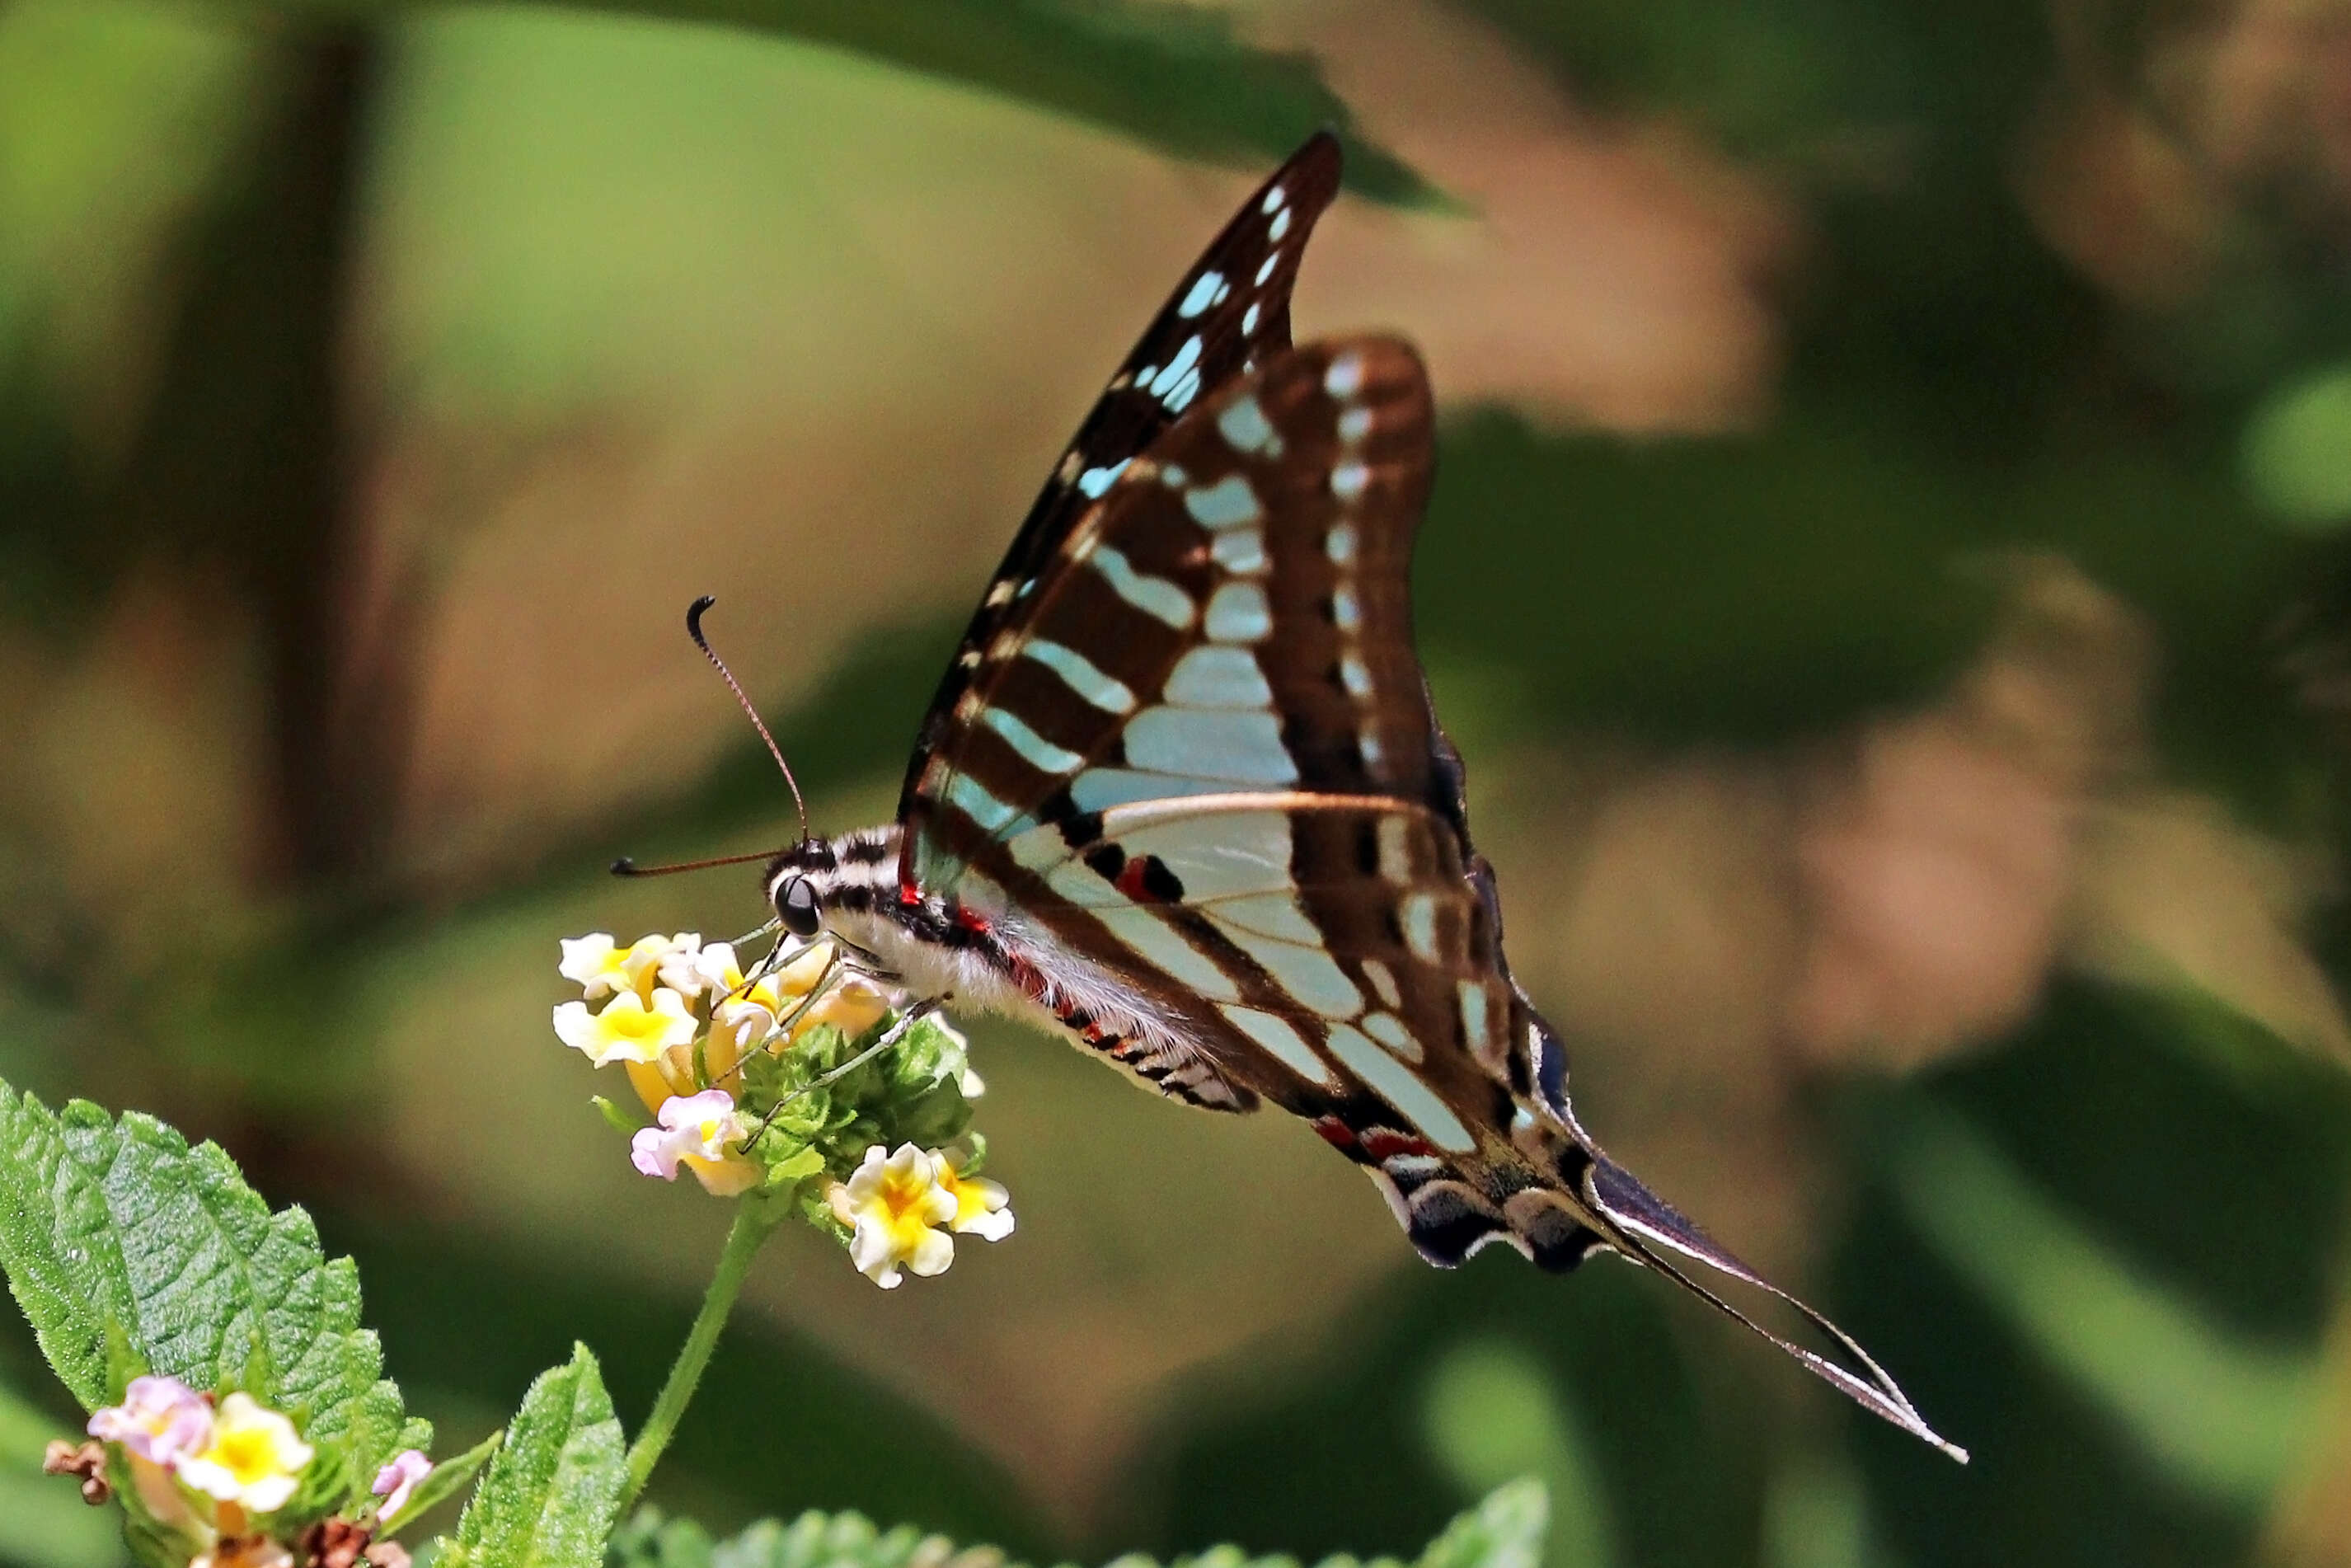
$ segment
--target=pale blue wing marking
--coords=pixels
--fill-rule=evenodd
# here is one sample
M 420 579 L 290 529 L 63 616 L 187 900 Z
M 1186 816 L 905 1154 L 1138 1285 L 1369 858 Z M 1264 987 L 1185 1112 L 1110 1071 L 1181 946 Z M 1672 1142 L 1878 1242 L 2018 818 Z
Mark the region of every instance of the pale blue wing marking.
M 1022 656 L 1032 659 L 1054 672 L 1072 692 L 1092 706 L 1107 713 L 1123 714 L 1132 712 L 1137 703 L 1134 692 L 1123 683 L 1106 674 L 1082 654 L 1051 640 L 1037 639 L 1027 643 L 1021 649 Z
M 1185 493 L 1184 505 L 1194 519 L 1211 530 L 1261 522 L 1265 514 L 1254 490 L 1244 475 L 1232 474 L 1210 486 L 1194 486 Z
M 1018 716 L 1006 709 L 991 706 L 983 711 L 983 721 L 1008 742 L 1029 764 L 1048 774 L 1072 773 L 1084 765 L 1084 757 L 1045 739 Z
M 1330 1029 L 1324 1043 L 1340 1062 L 1388 1103 L 1435 1145 L 1450 1151 L 1466 1152 L 1474 1146 L 1474 1139 L 1457 1115 L 1405 1066 L 1364 1034 L 1346 1024 L 1337 1024 Z
M 1209 601 L 1206 631 L 1210 638 L 1226 643 L 1256 643 L 1270 634 L 1272 627 L 1269 601 L 1263 590 L 1254 582 L 1228 581 L 1217 589 Z
M 1046 883 L 1058 895 L 1083 907 L 1118 940 L 1144 961 L 1211 1000 L 1238 1000 L 1238 991 L 1231 978 L 1161 917 L 1132 903 L 1081 861 L 1068 859 L 1046 873 Z
M 1179 631 L 1190 627 L 1196 612 L 1194 601 L 1182 587 L 1168 579 L 1137 572 L 1123 553 L 1110 546 L 1099 546 L 1089 556 L 1089 564 L 1129 603 Z
M 1168 703 L 1200 708 L 1260 710 L 1270 709 L 1274 696 L 1256 656 L 1246 648 L 1213 643 L 1193 647 L 1175 664 L 1161 694 Z
M 1329 1068 L 1292 1025 L 1275 1015 L 1245 1007 L 1226 1005 L 1218 1009 L 1230 1022 L 1278 1061 L 1301 1077 L 1330 1089 L 1338 1085 Z
M 1128 723 L 1123 736 L 1126 759 L 1139 768 L 1244 784 L 1277 785 L 1295 782 L 1300 775 L 1273 715 L 1264 711 L 1222 711 L 1160 706 L 1144 710 Z

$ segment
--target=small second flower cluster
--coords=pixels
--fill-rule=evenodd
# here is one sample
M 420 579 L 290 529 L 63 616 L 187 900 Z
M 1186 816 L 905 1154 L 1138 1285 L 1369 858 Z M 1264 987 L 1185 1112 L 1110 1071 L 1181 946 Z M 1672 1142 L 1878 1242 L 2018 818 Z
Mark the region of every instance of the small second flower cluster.
M 119 1448 L 130 1466 L 141 1509 L 163 1527 L 204 1543 L 191 1568 L 289 1568 L 294 1553 L 269 1528 L 269 1519 L 294 1499 L 316 1454 L 286 1416 L 265 1406 L 242 1391 L 216 1401 L 172 1376 L 150 1375 L 131 1379 L 120 1404 L 97 1409 L 87 1425 L 90 1437 Z M 417 1486 L 434 1469 L 422 1451 L 410 1449 L 394 1458 L 375 1478 L 372 1531 L 395 1525 Z

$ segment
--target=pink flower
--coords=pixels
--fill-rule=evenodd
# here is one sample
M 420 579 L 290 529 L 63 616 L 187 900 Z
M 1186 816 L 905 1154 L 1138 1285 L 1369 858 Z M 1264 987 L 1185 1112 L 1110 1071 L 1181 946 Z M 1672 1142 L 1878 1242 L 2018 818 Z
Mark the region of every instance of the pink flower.
M 662 1104 L 657 1118 L 661 1126 L 638 1130 L 632 1140 L 632 1164 L 643 1174 L 674 1181 L 680 1160 L 718 1161 L 726 1156 L 725 1144 L 744 1133 L 732 1096 L 723 1090 L 712 1089 L 689 1096 L 673 1096 Z
M 130 1382 L 121 1406 L 103 1407 L 92 1414 L 87 1427 L 90 1437 L 118 1444 L 131 1453 L 167 1469 L 209 1446 L 214 1421 L 212 1409 L 202 1397 L 175 1377 L 145 1375 Z
M 384 1499 L 378 1511 L 378 1520 L 388 1521 L 396 1517 L 406 1505 L 414 1488 L 434 1469 L 422 1451 L 413 1448 L 401 1453 L 381 1469 L 371 1489 L 374 1494 Z

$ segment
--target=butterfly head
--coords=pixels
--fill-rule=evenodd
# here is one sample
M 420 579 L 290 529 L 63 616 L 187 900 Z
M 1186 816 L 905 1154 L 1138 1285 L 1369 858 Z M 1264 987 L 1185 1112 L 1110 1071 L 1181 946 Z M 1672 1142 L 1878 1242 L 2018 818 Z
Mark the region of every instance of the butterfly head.
M 809 940 L 822 930 L 827 892 L 839 876 L 840 858 L 831 843 L 821 839 L 810 839 L 784 850 L 770 860 L 763 881 L 767 897 L 781 927 L 794 937 Z
M 897 829 L 864 830 L 831 840 L 812 838 L 782 850 L 768 862 L 762 884 L 780 926 L 796 938 L 810 939 L 842 917 L 868 912 L 896 894 Z
M 815 937 L 821 926 L 821 908 L 816 883 L 808 876 L 796 873 L 788 873 L 772 885 L 770 893 L 778 921 L 789 935 L 804 939 Z

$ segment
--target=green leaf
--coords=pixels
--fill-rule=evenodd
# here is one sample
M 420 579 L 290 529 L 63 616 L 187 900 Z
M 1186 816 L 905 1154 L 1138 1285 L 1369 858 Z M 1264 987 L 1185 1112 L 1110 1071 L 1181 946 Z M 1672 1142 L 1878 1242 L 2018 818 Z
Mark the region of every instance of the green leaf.
M 691 1521 L 669 1520 L 648 1507 L 613 1535 L 611 1568 L 1021 1568 L 992 1547 L 957 1548 L 949 1541 L 906 1525 L 884 1531 L 857 1513 L 803 1513 L 789 1524 L 774 1520 L 758 1521 L 726 1542 L 714 1543 L 707 1532 Z M 1539 1568 L 1549 1511 L 1545 1490 L 1538 1480 L 1520 1479 L 1499 1488 L 1475 1510 L 1458 1518 L 1425 1552 L 1416 1568 Z M 1175 1559 L 1168 1568 L 1297 1568 L 1296 1559 L 1281 1555 L 1253 1557 L 1231 1545 Z M 1109 1568 L 1156 1568 L 1152 1559 L 1138 1553 L 1118 1557 Z M 1358 1568 L 1358 1559 L 1337 1555 L 1317 1568 Z M 1359 1568 L 1401 1568 L 1393 1559 L 1374 1559 Z
M 1254 170 L 1283 157 L 1318 128 L 1332 127 L 1345 141 L 1349 187 L 1377 201 L 1426 204 L 1438 200 L 1433 188 L 1393 155 L 1353 132 L 1351 113 L 1307 56 L 1252 48 L 1237 37 L 1230 17 L 1166 0 L 585 0 L 578 8 L 700 23 L 717 22 L 820 42 L 1102 125 L 1180 154 Z M 376 7 L 386 13 L 426 7 L 387 3 Z
M 322 1457 L 294 1509 L 355 1497 L 407 1432 L 429 1429 L 408 1422 L 397 1387 L 381 1377 L 381 1353 L 373 1334 L 360 1328 L 357 1272 L 349 1260 L 326 1260 L 308 1216 L 298 1208 L 272 1212 L 215 1145 L 191 1145 L 172 1127 L 135 1113 L 114 1122 L 101 1108 L 76 1101 L 57 1113 L 0 1082 L 0 1267 L 52 1367 L 86 1409 L 119 1396 L 126 1372 L 134 1366 L 178 1377 L 201 1391 L 240 1389 L 292 1417 Z
M 1541 1364 L 1520 1347 L 1501 1339 L 1481 1338 L 1455 1346 L 1432 1368 L 1423 1399 L 1423 1416 L 1433 1458 L 1473 1495 L 1516 1477 L 1539 1477 L 1545 1493 L 1563 1499 L 1560 1526 L 1550 1542 L 1549 1568 L 1600 1568 L 1619 1559 L 1614 1542 L 1613 1506 L 1577 1411 L 1562 1400 Z
M 394 1536 L 442 1503 L 462 1492 L 494 1455 L 499 1451 L 507 1435 L 502 1428 L 465 1452 L 435 1464 L 434 1469 L 415 1488 L 399 1517 L 381 1534 L 387 1538 Z
M 460 1521 L 455 1542 L 437 1561 L 446 1568 L 600 1568 L 626 1479 L 623 1436 L 592 1354 L 577 1343 L 570 1363 L 542 1374 L 528 1389 L 507 1437 Z
M 1422 1554 L 1417 1568 L 1539 1568 L 1549 1516 L 1548 1493 L 1541 1482 L 1523 1478 L 1496 1489 L 1472 1511 L 1458 1518 Z
M 613 1535 L 607 1561 L 614 1568 L 714 1568 L 715 1542 L 705 1529 L 691 1520 L 665 1518 L 658 1508 L 643 1508 Z

